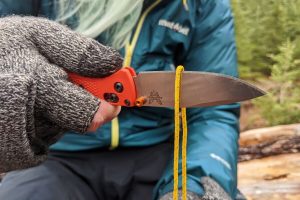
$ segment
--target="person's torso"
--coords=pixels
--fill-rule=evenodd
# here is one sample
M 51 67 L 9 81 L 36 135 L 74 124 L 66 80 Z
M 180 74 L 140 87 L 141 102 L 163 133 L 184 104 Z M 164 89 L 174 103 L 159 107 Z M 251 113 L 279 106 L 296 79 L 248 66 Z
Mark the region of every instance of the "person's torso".
M 192 10 L 186 10 L 181 0 L 175 1 L 165 1 L 158 3 L 154 0 L 145 8 L 132 34 L 129 44 L 130 48 L 122 49 L 121 52 L 126 62 L 124 65 L 128 65 L 134 68 L 136 72 L 151 71 L 166 71 L 175 70 L 175 66 L 182 64 L 184 57 L 184 52 L 187 52 L 189 48 L 189 42 L 191 38 L 191 32 L 195 23 Z M 58 142 L 51 148 L 62 150 L 69 149 L 90 148 L 94 148 L 106 146 L 110 147 L 112 139 L 112 129 L 118 129 L 119 134 L 118 139 L 119 146 L 143 146 L 156 144 L 168 140 L 173 134 L 174 127 L 173 122 L 173 109 L 169 108 L 156 108 L 152 107 L 132 108 L 126 108 L 124 107 L 118 117 L 118 126 L 112 123 L 108 123 L 102 127 L 95 133 L 89 133 L 84 136 L 79 135 L 75 133 L 68 133 Z

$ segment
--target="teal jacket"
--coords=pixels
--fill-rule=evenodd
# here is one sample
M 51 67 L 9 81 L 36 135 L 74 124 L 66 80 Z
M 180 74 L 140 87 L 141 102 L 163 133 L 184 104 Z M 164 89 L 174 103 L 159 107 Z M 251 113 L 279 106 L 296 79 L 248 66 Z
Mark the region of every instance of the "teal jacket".
M 236 49 L 234 35 L 234 25 L 229 0 L 147 0 L 145 4 L 142 17 L 133 33 L 129 46 L 121 50 L 126 60 L 126 65 L 130 65 L 138 72 L 144 71 L 173 70 L 179 65 L 183 65 L 186 70 L 215 72 L 233 76 L 237 76 L 237 68 Z M 203 194 L 203 190 L 199 180 L 203 176 L 209 176 L 213 178 L 234 198 L 237 192 L 237 170 L 236 166 L 238 149 L 239 104 L 226 105 L 202 108 L 193 108 L 187 109 L 188 121 L 188 147 L 187 151 L 188 157 L 188 189 L 199 194 Z M 104 126 L 94 133 L 89 133 L 85 135 L 81 135 L 71 132 L 66 133 L 60 141 L 53 145 L 52 149 L 58 150 L 75 151 L 102 147 L 119 146 L 125 147 L 142 146 L 147 146 L 163 142 L 172 139 L 174 130 L 173 115 L 173 110 L 169 108 L 157 108 L 143 107 L 141 108 L 123 108 L 117 120 Z M 55 18 L 56 8 L 52 0 L 43 0 L 39 1 L 29 0 L 18 1 L 14 0 L 0 0 L 0 15 L 12 14 L 34 15 L 38 13 L 51 19 Z M 173 189 L 173 183 L 172 160 L 158 184 L 154 193 L 155 198 Z M 39 11 L 32 5 L 40 2 Z M 98 41 L 105 43 L 99 35 Z

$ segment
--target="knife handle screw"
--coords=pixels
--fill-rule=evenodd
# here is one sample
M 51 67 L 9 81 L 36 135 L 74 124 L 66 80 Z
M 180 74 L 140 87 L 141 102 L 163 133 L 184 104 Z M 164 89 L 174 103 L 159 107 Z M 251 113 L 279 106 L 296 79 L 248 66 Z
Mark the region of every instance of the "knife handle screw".
M 117 95 L 113 93 L 111 95 L 111 102 L 116 103 L 120 100 L 119 99 Z
M 119 82 L 117 82 L 114 84 L 114 88 L 116 92 L 121 93 L 122 92 L 124 88 L 123 89 L 123 84 Z
M 125 105 L 129 107 L 131 103 L 128 99 L 125 99 L 124 101 Z
M 116 94 L 112 93 L 106 93 L 104 94 L 104 98 L 107 102 L 118 103 L 119 102 L 119 98 Z

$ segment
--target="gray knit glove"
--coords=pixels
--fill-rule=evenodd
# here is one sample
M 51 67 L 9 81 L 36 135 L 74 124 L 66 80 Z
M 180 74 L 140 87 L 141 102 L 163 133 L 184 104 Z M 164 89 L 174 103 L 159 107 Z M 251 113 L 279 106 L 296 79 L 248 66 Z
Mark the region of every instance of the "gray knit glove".
M 89 126 L 97 110 L 101 108 L 100 101 L 89 93 L 69 82 L 66 70 L 88 76 L 102 77 L 114 73 L 122 66 L 122 59 L 117 51 L 102 45 L 94 40 L 82 36 L 61 25 L 42 18 L 13 16 L 0 19 L 0 172 L 4 172 L 17 169 L 30 167 L 38 164 L 45 159 L 49 145 L 56 141 L 64 130 L 73 130 L 79 132 L 85 132 Z
M 202 177 L 200 181 L 204 188 L 204 195 L 202 196 L 201 197 L 196 194 L 192 192 L 188 192 L 187 197 L 188 200 L 231 200 L 231 198 L 229 196 L 219 184 L 215 181 L 209 177 Z M 160 200 L 173 200 L 173 193 L 167 193 L 167 194 L 163 196 Z M 182 193 L 183 192 L 179 191 L 179 200 L 182 200 Z

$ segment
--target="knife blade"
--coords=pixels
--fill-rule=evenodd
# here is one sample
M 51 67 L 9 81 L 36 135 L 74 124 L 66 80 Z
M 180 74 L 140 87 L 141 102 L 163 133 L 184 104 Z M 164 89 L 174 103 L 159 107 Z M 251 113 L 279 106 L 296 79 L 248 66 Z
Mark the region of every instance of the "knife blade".
M 84 77 L 73 73 L 69 73 L 69 78 L 71 81 L 87 90 L 97 97 L 105 100 L 114 105 L 118 105 L 130 107 L 135 106 L 173 107 L 174 107 L 174 94 L 175 72 L 171 71 L 159 71 L 143 72 L 136 74 L 133 68 L 126 67 L 107 77 L 103 78 L 98 78 Z M 185 71 L 182 73 L 181 94 L 181 103 L 180 107 L 200 107 L 226 104 L 243 101 L 261 96 L 265 94 L 265 92 L 255 86 L 237 78 L 215 73 L 192 71 Z

